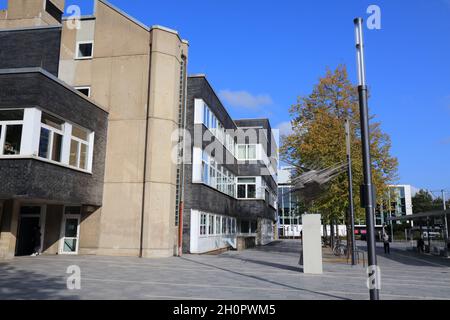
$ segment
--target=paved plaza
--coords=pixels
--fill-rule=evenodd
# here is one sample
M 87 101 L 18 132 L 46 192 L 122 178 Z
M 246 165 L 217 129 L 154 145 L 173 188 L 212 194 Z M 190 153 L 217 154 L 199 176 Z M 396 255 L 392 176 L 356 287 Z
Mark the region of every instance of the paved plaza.
M 324 275 L 304 275 L 298 265 L 300 242 L 293 240 L 277 241 L 268 246 L 241 252 L 230 251 L 219 255 L 186 255 L 181 258 L 146 259 L 115 257 L 81 256 L 53 256 L 23 257 L 0 263 L 0 299 L 200 299 L 228 299 L 232 300 L 253 299 L 345 299 L 368 299 L 365 270 L 362 266 L 351 267 L 346 262 L 325 254 Z M 378 254 L 382 275 L 381 299 L 450 299 L 450 260 L 431 256 L 419 255 L 394 245 L 390 255 L 385 256 L 379 243 Z M 66 285 L 67 277 L 67 268 L 73 264 L 81 268 L 81 290 L 68 290 Z

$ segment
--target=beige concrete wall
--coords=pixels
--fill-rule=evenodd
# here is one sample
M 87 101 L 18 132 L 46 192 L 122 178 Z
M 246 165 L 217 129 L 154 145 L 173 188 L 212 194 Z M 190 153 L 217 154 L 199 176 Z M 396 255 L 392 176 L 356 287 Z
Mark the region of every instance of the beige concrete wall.
M 97 2 L 94 44 L 94 58 L 92 62 L 92 69 L 91 86 L 92 98 L 105 108 L 109 113 L 109 120 L 105 174 L 105 181 L 102 213 L 100 221 L 99 254 L 114 255 L 135 256 L 139 254 L 140 243 L 144 164 L 145 154 L 145 136 L 148 88 L 149 60 L 149 32 L 114 10 L 102 2 Z
M 80 253 L 94 253 L 104 255 L 138 256 L 140 249 L 142 212 L 144 212 L 143 255 L 147 257 L 158 256 L 170 256 L 174 254 L 177 236 L 175 217 L 176 164 L 171 162 L 171 152 L 174 145 L 171 141 L 172 132 L 178 127 L 179 90 L 181 54 L 187 55 L 187 46 L 176 33 L 156 27 L 150 31 L 101 1 L 96 2 L 95 23 L 82 21 L 82 30 L 70 30 L 64 25 L 61 55 L 60 78 L 74 86 L 91 86 L 91 98 L 109 112 L 103 205 L 88 221 L 87 227 L 81 226 Z M 94 59 L 75 62 L 75 43 L 94 33 Z M 91 238 L 93 230 L 98 230 L 98 239 Z M 98 240 L 97 250 L 92 248 Z
M 0 14 L 0 28 L 14 28 L 60 24 L 54 18 L 45 11 L 45 0 L 8 0 L 8 7 L 6 13 Z M 62 11 L 64 11 L 65 0 L 51 0 Z
M 65 82 L 73 86 L 91 86 L 92 82 L 92 68 L 93 60 L 76 60 L 76 47 L 78 42 L 85 41 L 93 41 L 95 34 L 95 20 L 93 19 L 80 20 L 80 29 L 70 28 L 68 24 L 64 23 L 63 25 L 61 46 L 60 61 L 59 73 L 58 77 Z M 95 43 L 94 45 L 94 55 L 95 53 Z
M 147 168 L 145 180 L 146 186 L 144 226 L 143 256 L 148 257 L 170 256 L 176 254 L 177 242 L 177 229 L 175 222 L 176 165 L 171 158 L 172 151 L 177 142 L 171 142 L 171 135 L 178 127 L 179 92 L 180 88 L 180 66 L 182 53 L 187 56 L 187 48 L 180 40 L 177 34 L 163 29 L 155 28 L 151 31 L 152 36 L 151 41 L 152 47 L 149 110 L 149 125 L 146 164 Z
M 87 255 L 96 254 L 98 249 L 99 239 L 101 212 L 101 208 L 92 208 L 88 206 L 83 206 L 81 214 L 79 242 L 79 254 L 83 255 Z
M 60 205 L 47 205 L 46 212 L 45 222 L 44 241 L 42 252 L 50 255 L 58 253 L 60 236 L 61 236 L 61 226 L 63 215 L 64 210 L 64 206 Z
M 14 257 L 15 253 L 17 238 L 18 227 L 20 210 L 20 205 L 19 201 L 15 200 L 9 200 L 4 202 L 3 209 L 3 213 L 1 222 L 0 227 L 0 260 L 5 259 L 11 259 Z

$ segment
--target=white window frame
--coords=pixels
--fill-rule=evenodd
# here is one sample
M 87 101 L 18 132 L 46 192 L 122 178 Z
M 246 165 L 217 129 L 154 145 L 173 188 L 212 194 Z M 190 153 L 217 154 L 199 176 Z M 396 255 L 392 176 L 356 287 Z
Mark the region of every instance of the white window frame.
M 88 41 L 78 41 L 76 44 L 76 53 L 75 60 L 88 60 L 93 58 L 94 54 L 94 41 L 92 40 Z M 82 57 L 78 56 L 80 55 L 80 51 L 79 49 L 81 44 L 92 44 L 92 51 L 90 56 Z
M 205 213 L 200 212 L 199 217 L 199 236 L 202 237 L 207 237 L 208 235 L 208 215 Z M 204 227 L 204 233 L 202 233 L 202 227 Z M 203 224 L 203 217 L 205 217 L 204 222 Z
M 91 87 L 89 86 L 78 86 L 73 88 L 78 91 L 80 93 L 84 95 L 84 94 L 79 91 L 79 90 L 83 90 L 87 89 L 88 90 L 88 94 L 87 97 L 91 97 Z
M 22 108 L 0 108 L 0 112 L 1 110 L 8 111 L 19 110 L 23 110 L 23 119 L 21 120 L 8 120 L 0 121 L 0 156 L 3 157 L 17 157 L 21 155 L 23 151 L 22 148 L 24 135 L 25 119 L 25 113 L 26 109 Z M 22 125 L 22 130 L 20 148 L 20 153 L 17 155 L 5 155 L 4 152 L 4 145 L 6 137 L 6 127 L 9 125 Z
M 215 230 L 215 216 L 212 214 L 208 214 L 208 231 L 208 235 L 211 236 L 215 235 L 214 228 Z
M 259 160 L 258 153 L 258 148 L 259 144 L 236 144 L 236 152 L 235 150 L 236 155 L 236 159 L 240 161 L 255 161 Z M 245 146 L 245 158 L 241 158 L 239 155 L 239 148 Z M 250 154 L 249 151 L 250 147 L 255 147 L 255 156 L 254 158 L 250 158 L 249 155 Z
M 237 177 L 236 184 L 236 197 L 241 200 L 253 200 L 258 199 L 257 184 L 257 178 L 255 177 L 247 177 L 239 176 L 241 177 Z M 249 198 L 248 195 L 248 185 L 255 185 L 255 197 L 253 198 Z M 238 191 L 239 184 L 240 185 L 245 185 L 245 198 L 239 198 Z M 239 179 L 253 179 L 256 181 L 253 183 L 247 183 L 249 182 L 241 183 L 240 184 Z
M 91 159 L 90 161 L 91 147 L 90 143 L 91 137 L 93 133 L 86 129 L 82 127 L 78 126 L 75 126 L 82 130 L 86 131 L 87 135 L 87 141 L 74 136 L 72 131 L 72 134 L 70 138 L 69 155 L 69 159 L 70 157 L 70 152 L 72 141 L 73 140 L 77 142 L 78 142 L 77 154 L 76 165 L 71 165 L 69 160 L 69 166 L 72 167 L 85 171 L 89 171 L 90 167 Z M 82 144 L 86 146 L 86 157 L 85 161 L 86 165 L 86 168 L 82 168 L 80 167 L 81 159 L 81 148 Z
M 46 158 L 39 156 L 40 136 L 41 132 L 39 130 L 39 139 L 38 150 L 37 154 L 39 158 L 48 160 L 49 161 L 60 163 L 62 162 L 64 145 L 63 147 L 64 139 L 64 128 L 66 124 L 64 123 L 60 126 L 62 126 L 62 130 L 59 130 L 51 126 L 45 124 L 41 122 L 41 128 L 43 128 L 50 131 L 49 140 L 49 144 L 48 157 Z M 52 160 L 53 154 L 53 143 L 54 135 L 55 133 L 60 135 L 62 136 L 61 147 L 61 157 L 60 161 Z
M 15 157 L 20 156 L 20 155 L 22 151 L 22 142 L 24 126 L 24 121 L 22 120 L 15 120 L 13 121 L 0 121 L 1 132 L 0 135 L 0 148 L 1 146 L 0 152 L 0 156 L 7 157 Z M 20 148 L 20 153 L 16 155 L 8 155 L 4 154 L 4 145 L 5 143 L 7 126 L 11 126 L 9 125 L 22 125 L 22 130 Z

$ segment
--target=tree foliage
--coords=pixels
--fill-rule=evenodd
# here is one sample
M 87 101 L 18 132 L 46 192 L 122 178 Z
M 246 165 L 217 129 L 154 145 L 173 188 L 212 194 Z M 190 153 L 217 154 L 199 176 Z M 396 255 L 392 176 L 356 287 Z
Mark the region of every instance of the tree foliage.
M 299 97 L 296 104 L 291 107 L 290 111 L 293 133 L 282 138 L 281 159 L 298 167 L 314 169 L 318 168 L 323 169 L 347 162 L 345 136 L 345 121 L 348 117 L 351 127 L 351 142 L 353 181 L 355 212 L 361 218 L 364 211 L 360 208 L 360 186 L 363 182 L 362 155 L 360 131 L 359 105 L 357 88 L 349 81 L 346 67 L 342 65 L 333 71 L 328 70 L 315 86 L 310 95 Z M 376 188 L 377 199 L 381 199 L 388 191 L 388 185 L 396 179 L 396 175 L 398 163 L 396 158 L 390 155 L 391 144 L 389 136 L 381 131 L 380 123 L 371 120 L 371 153 L 373 165 L 373 182 Z M 349 206 L 348 199 L 348 182 L 346 174 L 342 174 L 328 184 L 320 196 L 309 204 L 310 211 L 320 212 L 325 218 L 344 219 Z
M 443 210 L 443 202 L 442 198 L 437 198 L 433 199 L 433 196 L 428 191 L 424 190 L 421 189 L 420 191 L 415 194 L 412 198 L 413 212 L 416 213 L 435 211 L 438 211 Z M 448 206 L 447 204 L 447 208 L 450 208 Z

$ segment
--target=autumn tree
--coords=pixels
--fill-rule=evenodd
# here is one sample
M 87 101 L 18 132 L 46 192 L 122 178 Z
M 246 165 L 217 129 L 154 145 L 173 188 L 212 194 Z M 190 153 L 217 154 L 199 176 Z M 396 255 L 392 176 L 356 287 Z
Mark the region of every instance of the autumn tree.
M 349 119 L 351 126 L 351 141 L 353 180 L 355 211 L 357 218 L 364 219 L 364 211 L 360 207 L 360 186 L 363 182 L 363 176 L 359 108 L 357 87 L 349 81 L 346 67 L 342 65 L 333 71 L 328 70 L 309 95 L 298 98 L 297 103 L 291 107 L 290 112 L 293 131 L 290 135 L 283 137 L 281 151 L 282 159 L 298 168 L 322 169 L 346 163 L 345 120 Z M 373 174 L 373 183 L 376 190 L 377 198 L 380 202 L 387 193 L 389 184 L 395 181 L 398 163 L 397 159 L 390 154 L 391 144 L 389 136 L 381 131 L 380 123 L 374 121 L 372 116 L 370 125 L 371 135 L 371 150 Z M 320 212 L 325 220 L 335 220 L 346 219 L 349 205 L 348 200 L 348 182 L 346 174 L 342 174 L 327 184 L 323 190 L 313 202 L 308 203 L 310 211 Z M 298 170 L 297 174 L 301 174 L 302 170 Z

